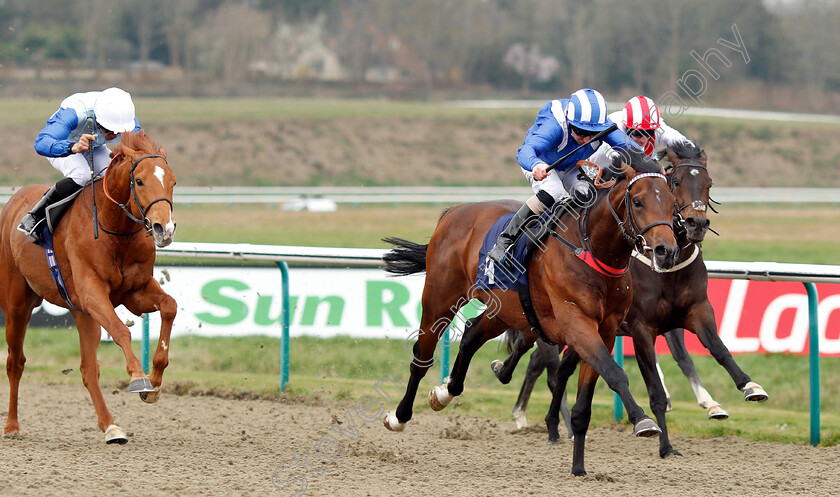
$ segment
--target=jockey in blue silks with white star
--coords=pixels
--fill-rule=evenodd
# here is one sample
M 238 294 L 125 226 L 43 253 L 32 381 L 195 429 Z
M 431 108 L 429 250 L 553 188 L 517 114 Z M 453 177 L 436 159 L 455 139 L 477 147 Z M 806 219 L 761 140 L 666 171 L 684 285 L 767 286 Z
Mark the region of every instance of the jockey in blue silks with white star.
M 548 210 L 556 202 L 570 195 L 586 199 L 591 195 L 589 184 L 578 177 L 577 162 L 588 158 L 600 147 L 601 140 L 591 142 L 592 136 L 609 128 L 614 123 L 608 119 L 606 100 L 599 92 L 586 88 L 574 92 L 570 98 L 550 101 L 539 112 L 532 127 L 528 131 L 525 139 L 517 154 L 518 162 L 536 194 L 527 200 L 513 217 L 488 255 L 496 263 L 502 263 L 507 251 L 520 237 L 528 221 Z M 628 139 L 624 133 L 616 130 L 603 137 L 603 141 L 616 148 L 638 147 Z M 551 171 L 547 171 L 548 166 L 580 145 L 587 145 L 562 161 Z

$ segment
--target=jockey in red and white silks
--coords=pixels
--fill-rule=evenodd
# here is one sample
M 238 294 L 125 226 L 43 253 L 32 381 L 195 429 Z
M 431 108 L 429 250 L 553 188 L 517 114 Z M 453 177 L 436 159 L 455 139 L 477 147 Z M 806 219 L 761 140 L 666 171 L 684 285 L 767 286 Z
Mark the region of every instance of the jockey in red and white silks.
M 689 141 L 683 134 L 668 125 L 660 117 L 659 111 L 653 100 L 644 96 L 637 96 L 632 98 L 627 102 L 622 110 L 612 113 L 607 117 L 618 125 L 619 131 L 634 141 L 651 158 L 660 147 L 666 147 L 678 142 Z M 608 167 L 614 154 L 611 150 L 612 147 L 605 143 L 588 159 L 602 167 Z

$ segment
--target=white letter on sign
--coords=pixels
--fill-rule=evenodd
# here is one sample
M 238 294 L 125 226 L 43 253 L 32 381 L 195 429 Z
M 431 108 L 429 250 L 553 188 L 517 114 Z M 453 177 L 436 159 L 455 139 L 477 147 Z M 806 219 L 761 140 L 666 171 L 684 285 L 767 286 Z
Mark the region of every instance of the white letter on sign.
M 734 353 L 741 352 L 757 352 L 759 349 L 759 338 L 741 338 L 737 337 L 737 333 L 745 297 L 749 282 L 746 280 L 733 280 L 730 286 L 729 292 L 723 315 L 719 332 L 721 338 L 729 350 Z
M 803 352 L 808 331 L 808 309 L 807 296 L 799 294 L 787 294 L 778 297 L 770 303 L 764 313 L 759 334 L 762 347 L 769 352 L 782 352 L 799 353 Z M 782 338 L 778 337 L 780 316 L 786 309 L 795 309 L 795 316 L 789 336 Z

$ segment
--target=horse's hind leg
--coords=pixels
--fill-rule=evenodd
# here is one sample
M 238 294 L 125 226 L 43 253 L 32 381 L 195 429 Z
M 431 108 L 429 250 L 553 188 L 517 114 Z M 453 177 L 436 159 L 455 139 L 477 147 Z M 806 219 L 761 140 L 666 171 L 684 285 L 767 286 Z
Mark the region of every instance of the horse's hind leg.
M 718 402 L 714 400 L 702 384 L 694 364 L 687 350 L 684 339 L 684 330 L 680 328 L 664 333 L 665 337 L 672 355 L 688 380 L 700 406 L 707 409 L 707 414 L 710 419 L 724 420 L 728 418 L 729 414 Z
M 168 356 L 170 344 L 171 329 L 177 313 L 177 304 L 175 300 L 161 289 L 157 281 L 151 278 L 143 290 L 134 293 L 123 303 L 128 310 L 137 315 L 156 311 L 160 311 L 161 321 L 161 326 L 158 345 L 152 361 L 153 369 L 149 378 L 154 392 L 140 392 L 139 394 L 142 400 L 148 403 L 153 403 L 159 398 L 162 381 L 163 373 L 169 362 Z
M 412 350 L 412 360 L 410 366 L 410 376 L 404 396 L 395 410 L 386 414 L 384 420 L 385 427 L 392 431 L 402 431 L 413 414 L 413 405 L 420 382 L 428 370 L 436 361 L 434 356 L 437 344 L 447 329 L 457 310 L 458 295 L 452 296 L 451 301 L 439 303 L 433 302 L 431 296 L 434 292 L 424 288 L 423 307 L 423 312 L 417 338 Z
M 122 429 L 115 425 L 113 417 L 106 405 L 99 383 L 100 370 L 97 358 L 97 349 L 100 342 L 101 333 L 99 324 L 90 316 L 80 312 L 72 311 L 76 322 L 79 334 L 81 355 L 80 370 L 84 386 L 88 391 L 98 418 L 98 426 L 105 434 L 107 443 L 126 443 L 128 439 Z
M 0 274 L 0 282 L 3 286 L 3 290 L 0 294 L 0 304 L 5 314 L 5 332 L 8 354 L 6 361 L 6 369 L 10 387 L 9 409 L 4 430 L 5 434 L 19 433 L 18 410 L 19 384 L 24 370 L 26 360 L 23 347 L 25 337 L 32 310 L 42 301 L 33 291 L 15 268 L 4 267 Z M 10 255 L 4 254 L 3 261 L 12 260 Z
M 512 413 L 515 422 L 518 428 L 523 428 L 527 426 L 526 412 L 528 403 L 534 387 L 539 377 L 546 368 L 546 363 L 542 347 L 543 342 L 539 342 L 538 347 L 531 355 L 522 386 Z M 546 344 L 546 346 L 551 347 L 550 345 Z
M 4 429 L 5 434 L 19 433 L 18 410 L 19 383 L 23 373 L 26 360 L 23 350 L 23 346 L 30 310 L 23 314 L 7 312 L 5 316 L 6 340 L 8 348 L 8 356 L 6 360 L 6 369 L 10 387 L 9 411 Z
M 501 383 L 508 384 L 517 365 L 522 356 L 534 345 L 536 338 L 533 334 L 525 334 L 518 330 L 514 330 L 517 335 L 512 351 L 508 358 L 503 362 L 496 360 L 491 363 L 491 368 Z
M 549 435 L 549 444 L 553 444 L 559 441 L 559 419 L 561 415 L 566 426 L 568 436 L 572 438 L 574 434 L 571 423 L 571 416 L 567 402 L 567 388 L 568 380 L 574 372 L 580 362 L 580 358 L 571 348 L 567 348 L 561 361 L 559 358 L 559 352 L 557 347 L 551 345 L 551 353 L 553 357 L 547 364 L 549 383 L 549 388 L 552 393 L 552 400 L 545 420 Z

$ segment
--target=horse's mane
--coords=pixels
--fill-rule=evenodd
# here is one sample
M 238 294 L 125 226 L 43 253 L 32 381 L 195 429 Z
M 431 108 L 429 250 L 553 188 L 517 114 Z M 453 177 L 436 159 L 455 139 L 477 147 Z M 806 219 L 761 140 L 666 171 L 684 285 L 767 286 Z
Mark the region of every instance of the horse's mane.
M 701 159 L 702 149 L 690 141 L 685 140 L 683 141 L 678 141 L 669 147 L 680 159 Z
M 622 150 L 612 159 L 612 167 L 605 169 L 602 173 L 602 180 L 607 181 L 611 179 L 620 180 L 624 178 L 623 168 L 622 163 L 626 164 L 638 172 L 643 173 L 657 173 L 662 172 L 662 167 L 658 162 L 649 157 L 641 150 L 634 147 Z
M 130 150 L 147 153 L 157 153 L 159 148 L 149 135 L 141 130 L 139 131 L 122 133 L 121 136 L 120 143 L 112 155 L 117 155 L 121 150 L 121 148 L 127 149 L 122 152 L 126 152 Z

